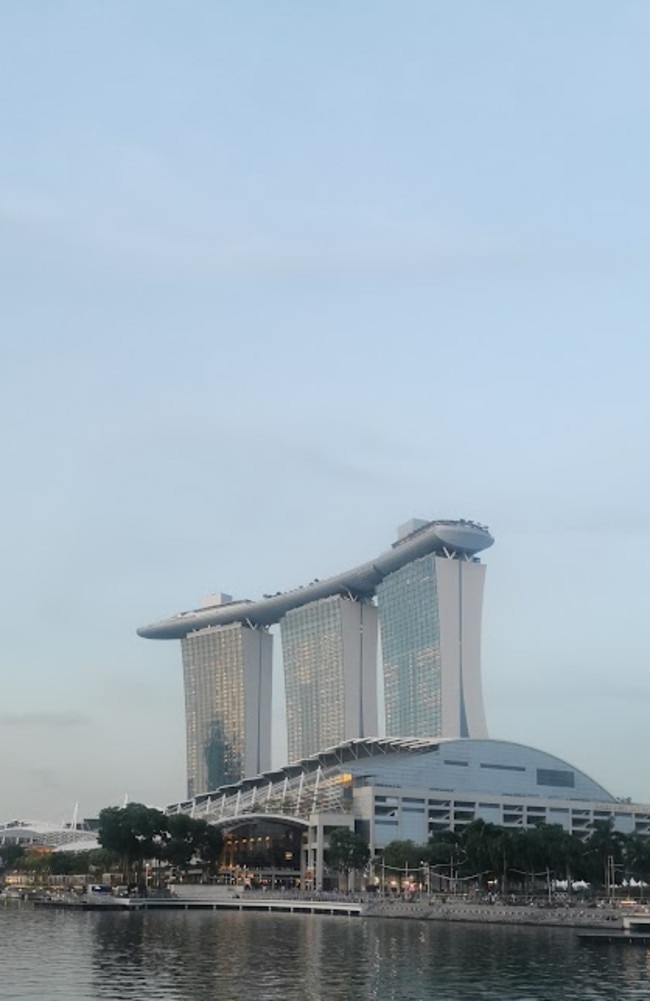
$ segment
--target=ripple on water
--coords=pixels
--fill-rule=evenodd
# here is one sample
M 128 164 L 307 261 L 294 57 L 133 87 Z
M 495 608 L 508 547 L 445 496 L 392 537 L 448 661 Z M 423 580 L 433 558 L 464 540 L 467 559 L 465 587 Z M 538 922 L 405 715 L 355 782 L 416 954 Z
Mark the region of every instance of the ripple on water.
M 27 905 L 0 906 L 0 996 L 3 1001 L 93 1001 L 97 999 L 155 1001 L 316 1001 L 528 1001 L 650 1001 L 650 950 L 616 947 L 579 945 L 573 933 L 564 929 L 456 925 L 384 919 L 362 919 L 319 916 L 249 914 L 236 912 L 90 913 L 39 910 Z

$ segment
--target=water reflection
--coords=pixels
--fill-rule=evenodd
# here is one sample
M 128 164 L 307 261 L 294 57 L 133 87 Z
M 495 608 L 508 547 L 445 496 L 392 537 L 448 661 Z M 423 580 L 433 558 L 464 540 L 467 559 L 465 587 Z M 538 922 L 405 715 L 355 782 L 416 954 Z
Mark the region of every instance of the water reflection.
M 313 999 L 347 997 L 351 982 L 357 985 L 355 996 L 359 997 L 367 972 L 367 951 L 364 921 L 351 919 L 264 914 L 183 912 L 170 914 L 98 914 L 93 947 L 94 988 L 96 997 L 182 998 L 191 1001 L 198 998 Z
M 183 914 L 99 915 L 95 933 L 96 997 L 173 997 L 189 1001 L 201 998 L 330 1001 L 351 998 L 384 1001 L 456 1001 L 460 998 L 567 1001 L 589 998 L 650 998 L 646 980 L 648 957 L 645 950 L 579 946 L 573 932 L 555 929 L 463 926 L 418 922 L 256 914 L 187 912 Z
M 650 951 L 643 948 L 579 945 L 572 930 L 440 924 L 410 921 L 231 912 L 81 913 L 43 911 L 17 906 L 0 909 L 0 996 L 18 1001 L 87 1001 L 91 999 L 185 1001 L 344 1001 L 561 1001 L 615 1001 L 650 1001 Z

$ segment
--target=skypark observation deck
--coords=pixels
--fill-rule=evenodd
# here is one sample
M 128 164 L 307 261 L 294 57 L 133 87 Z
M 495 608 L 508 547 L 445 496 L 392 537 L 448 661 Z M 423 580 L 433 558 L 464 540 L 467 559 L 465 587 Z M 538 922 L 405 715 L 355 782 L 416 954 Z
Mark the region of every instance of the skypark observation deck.
M 142 627 L 137 630 L 139 636 L 150 639 L 182 639 L 192 632 L 214 626 L 223 626 L 235 623 L 266 627 L 277 623 L 290 611 L 332 596 L 340 596 L 363 599 L 372 597 L 384 578 L 413 561 L 431 554 L 469 559 L 492 545 L 494 540 L 486 527 L 471 521 L 438 520 L 426 523 L 371 561 L 330 578 L 314 581 L 308 585 L 253 601 L 241 600 L 184 612 L 157 623 Z
M 476 555 L 494 542 L 485 526 L 466 520 L 410 521 L 399 529 L 396 543 L 375 559 L 335 576 L 254 601 L 221 599 L 138 630 L 140 637 L 181 641 L 184 675 L 189 797 L 270 768 L 273 625 L 279 623 L 286 704 L 287 758 L 290 763 L 347 739 L 377 736 L 382 731 L 394 736 L 426 737 L 487 736 L 480 682 L 480 625 L 485 568 Z M 379 720 L 378 677 L 378 641 L 381 632 L 386 722 Z

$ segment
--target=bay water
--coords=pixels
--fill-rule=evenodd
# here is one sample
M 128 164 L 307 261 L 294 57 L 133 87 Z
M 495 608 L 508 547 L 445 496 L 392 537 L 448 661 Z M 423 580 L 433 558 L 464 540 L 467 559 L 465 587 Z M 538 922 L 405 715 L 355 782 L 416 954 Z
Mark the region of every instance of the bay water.
M 88 912 L 38 909 L 29 904 L 0 905 L 0 1000 L 10 1001 L 86 1001 L 90 999 L 184 1001 L 337 1001 L 348 998 L 363 1001 L 560 1001 L 650 999 L 650 950 L 643 947 L 580 944 L 573 929 L 439 923 L 430 921 L 217 911 L 121 912 Z

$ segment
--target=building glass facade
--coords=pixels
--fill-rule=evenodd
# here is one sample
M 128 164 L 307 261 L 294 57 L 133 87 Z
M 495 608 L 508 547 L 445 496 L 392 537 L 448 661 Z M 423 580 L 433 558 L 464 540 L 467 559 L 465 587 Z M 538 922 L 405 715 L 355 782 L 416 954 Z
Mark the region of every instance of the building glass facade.
M 386 734 L 391 736 L 433 737 L 442 734 L 442 673 L 438 592 L 435 556 L 429 555 L 408 564 L 386 578 L 377 589 L 382 650 L 386 722 Z
M 385 578 L 377 589 L 383 659 L 387 735 L 407 737 L 487 737 L 480 671 L 480 644 L 482 605 L 485 568 L 478 560 L 450 554 L 429 554 L 407 564 Z
M 186 698 L 188 789 L 191 796 L 264 770 L 270 758 L 272 657 L 269 629 L 280 623 L 283 649 L 289 761 L 295 761 L 345 740 L 379 735 L 377 680 L 378 615 L 381 622 L 384 682 L 385 732 L 395 737 L 486 737 L 487 733 L 481 692 L 480 641 L 484 569 L 476 555 L 495 541 L 485 526 L 469 520 L 413 520 L 398 528 L 398 537 L 390 548 L 364 563 L 328 578 L 251 601 L 214 593 L 199 607 L 137 630 L 142 637 L 182 640 Z
M 188 797 L 221 785 L 237 781 L 248 774 L 255 774 L 270 764 L 271 637 L 266 631 L 236 623 L 228 626 L 207 629 L 187 635 L 182 641 L 182 648 L 185 694 Z
M 288 761 L 295 761 L 352 736 L 377 733 L 376 677 L 377 627 L 376 607 L 370 602 L 333 596 L 297 609 L 290 610 L 281 621 L 281 631 L 286 697 Z

